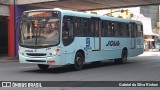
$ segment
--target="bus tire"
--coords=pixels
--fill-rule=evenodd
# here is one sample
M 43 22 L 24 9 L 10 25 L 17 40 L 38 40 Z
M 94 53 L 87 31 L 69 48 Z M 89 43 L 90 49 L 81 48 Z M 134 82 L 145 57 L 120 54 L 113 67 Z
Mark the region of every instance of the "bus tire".
M 123 49 L 122 51 L 121 58 L 117 59 L 114 59 L 114 62 L 117 64 L 124 64 L 128 61 L 127 60 L 128 55 L 127 50 Z
M 74 70 L 76 70 L 77 71 L 82 69 L 83 68 L 84 60 L 84 55 L 82 53 L 78 52 L 77 52 L 75 56 L 74 65 L 73 66 Z
M 50 65 L 38 64 L 39 69 L 43 70 L 47 70 L 49 66 Z

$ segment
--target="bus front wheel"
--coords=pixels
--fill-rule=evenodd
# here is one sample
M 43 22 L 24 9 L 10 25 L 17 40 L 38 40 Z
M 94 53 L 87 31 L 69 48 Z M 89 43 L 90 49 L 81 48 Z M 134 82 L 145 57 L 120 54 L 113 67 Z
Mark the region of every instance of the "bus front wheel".
M 50 65 L 38 64 L 38 67 L 42 70 L 47 70 L 49 66 Z
M 79 52 L 77 52 L 75 56 L 74 65 L 73 66 L 74 70 L 76 70 L 77 71 L 82 69 L 83 68 L 84 58 L 83 54 Z
M 118 59 L 114 59 L 115 63 L 120 64 L 125 64 L 127 62 L 127 58 L 128 54 L 127 55 L 127 50 L 123 50 L 121 56 L 122 57 Z

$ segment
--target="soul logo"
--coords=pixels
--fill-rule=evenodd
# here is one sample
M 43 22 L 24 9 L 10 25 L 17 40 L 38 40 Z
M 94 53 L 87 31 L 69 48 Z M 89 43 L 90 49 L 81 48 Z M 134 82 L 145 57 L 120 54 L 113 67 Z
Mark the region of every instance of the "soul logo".
M 32 50 L 25 50 L 25 52 L 35 52 Z
M 109 42 L 105 45 L 108 46 L 119 46 L 120 44 L 120 42 L 118 41 L 107 41 Z

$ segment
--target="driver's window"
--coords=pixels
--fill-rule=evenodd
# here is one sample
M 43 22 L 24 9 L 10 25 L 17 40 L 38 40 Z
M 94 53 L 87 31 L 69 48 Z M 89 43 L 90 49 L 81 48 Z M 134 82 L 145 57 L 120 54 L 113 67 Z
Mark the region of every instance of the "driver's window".
M 66 46 L 70 44 L 71 44 L 72 40 L 73 42 L 73 38 L 74 34 L 73 36 L 74 22 L 74 18 L 71 16 L 65 16 L 63 17 L 62 28 L 62 36 L 64 45 Z
M 74 25 L 73 21 L 73 17 L 67 16 L 66 15 L 63 19 L 62 28 L 63 35 L 68 36 L 73 36 L 73 23 Z

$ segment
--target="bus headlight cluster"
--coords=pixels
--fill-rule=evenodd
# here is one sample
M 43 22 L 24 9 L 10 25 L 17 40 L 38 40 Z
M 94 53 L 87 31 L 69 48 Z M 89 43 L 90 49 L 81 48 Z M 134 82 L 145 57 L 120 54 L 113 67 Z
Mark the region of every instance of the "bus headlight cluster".
M 53 56 L 57 55 L 60 51 L 60 50 L 61 49 L 57 48 L 51 53 L 49 53 L 50 56 L 54 55 Z
M 18 50 L 19 55 L 24 55 L 24 53 L 20 50 Z
M 21 51 L 21 47 L 19 47 L 18 52 L 19 55 L 23 55 L 25 54 Z

